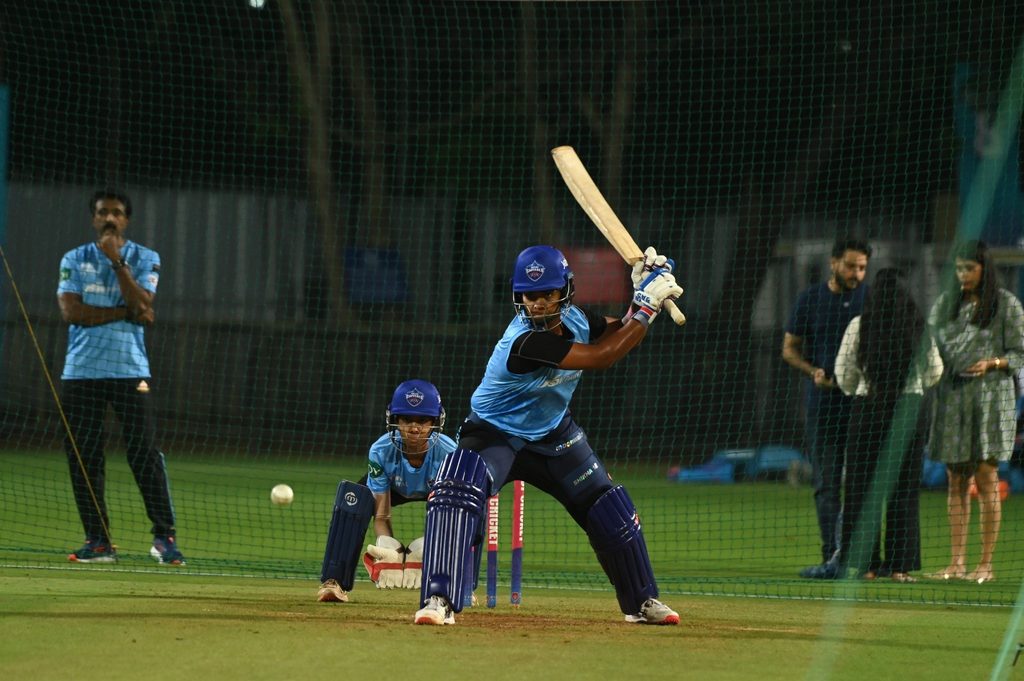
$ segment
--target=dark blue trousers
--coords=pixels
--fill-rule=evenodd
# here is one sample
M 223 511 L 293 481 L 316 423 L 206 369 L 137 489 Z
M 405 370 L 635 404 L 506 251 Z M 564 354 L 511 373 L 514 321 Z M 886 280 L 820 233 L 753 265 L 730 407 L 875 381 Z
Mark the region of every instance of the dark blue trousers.
M 821 541 L 822 562 L 827 562 L 839 548 L 842 525 L 842 480 L 850 417 L 850 399 L 842 395 L 837 389 L 820 396 L 809 408 L 807 418 L 807 435 L 810 459 L 813 471 L 814 498 Z
M 155 535 L 174 535 L 175 516 L 171 498 L 164 456 L 154 445 L 153 427 L 148 414 L 148 389 L 139 391 L 140 379 L 104 379 L 100 380 L 67 380 L 63 382 L 63 408 L 74 438 L 64 437 L 74 498 L 87 538 L 109 540 L 106 530 L 110 525 L 105 498 L 105 447 L 104 418 L 108 403 L 120 422 L 129 465 L 139 489 Z

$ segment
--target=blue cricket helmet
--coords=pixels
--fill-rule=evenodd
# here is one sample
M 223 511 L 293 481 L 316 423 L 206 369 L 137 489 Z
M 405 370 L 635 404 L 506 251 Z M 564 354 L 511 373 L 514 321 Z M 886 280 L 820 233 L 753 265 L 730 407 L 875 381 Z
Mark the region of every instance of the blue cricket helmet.
M 573 275 L 566 258 L 558 249 L 545 245 L 527 247 L 517 257 L 511 281 L 513 293 L 562 289 L 568 287 L 572 280 Z
M 444 409 L 441 405 L 441 394 L 431 381 L 415 378 L 399 383 L 391 397 L 384 419 L 391 441 L 399 452 L 406 453 L 406 448 L 398 432 L 398 416 L 427 416 L 435 421 L 431 427 L 430 442 L 436 442 L 444 425 Z
M 400 384 L 394 392 L 388 408 L 389 421 L 391 416 L 403 415 L 410 416 L 425 416 L 440 420 L 444 412 L 438 389 L 430 382 L 420 379 L 410 379 Z
M 430 437 L 431 443 L 437 440 L 445 422 L 445 414 L 438 389 L 428 381 L 420 379 L 411 379 L 401 383 L 395 390 L 386 412 L 386 426 L 392 442 L 400 451 L 405 452 L 405 448 L 399 436 L 397 416 L 417 416 L 433 418 L 434 423 Z
M 514 305 L 520 318 L 527 327 L 539 331 L 549 330 L 548 324 L 571 306 L 574 293 L 573 274 L 565 257 L 557 248 L 545 245 L 537 245 L 526 248 L 517 257 L 511 281 Z M 540 317 L 533 317 L 523 302 L 523 293 L 556 290 L 561 291 L 558 312 Z

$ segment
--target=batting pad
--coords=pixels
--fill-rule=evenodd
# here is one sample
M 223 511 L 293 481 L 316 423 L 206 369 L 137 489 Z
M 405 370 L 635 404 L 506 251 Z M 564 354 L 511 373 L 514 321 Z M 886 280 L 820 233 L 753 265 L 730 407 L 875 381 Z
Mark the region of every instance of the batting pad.
M 657 598 L 658 590 L 638 515 L 634 505 L 624 488 L 620 485 L 609 490 L 598 499 L 588 512 L 587 531 L 592 546 L 602 567 L 616 591 L 617 599 L 623 614 L 636 614 L 647 598 Z
M 421 589 L 421 603 L 426 603 L 431 596 L 439 595 L 445 597 L 455 612 L 461 612 L 467 591 L 475 582 L 476 572 L 471 547 L 480 542 L 488 493 L 488 470 L 483 460 L 475 451 L 459 448 L 447 457 L 439 470 L 436 482 L 428 498 L 427 506 Z
M 364 485 L 343 480 L 338 485 L 321 574 L 321 582 L 331 579 L 336 579 L 345 591 L 349 591 L 353 588 L 356 569 L 360 562 L 363 539 L 374 512 L 373 493 Z

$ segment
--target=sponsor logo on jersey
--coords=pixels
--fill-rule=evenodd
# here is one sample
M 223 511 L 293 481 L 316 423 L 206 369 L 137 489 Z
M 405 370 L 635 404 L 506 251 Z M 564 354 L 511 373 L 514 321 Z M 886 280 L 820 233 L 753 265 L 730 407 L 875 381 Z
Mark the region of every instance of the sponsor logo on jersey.
M 532 281 L 539 281 L 545 272 L 545 267 L 535 260 L 525 267 L 525 275 Z
M 71 276 L 71 272 L 70 268 L 60 268 L 60 281 L 66 281 L 70 280 Z
M 378 477 L 383 475 L 383 469 L 380 464 L 375 461 L 370 460 L 368 466 L 368 472 L 370 477 Z
M 413 407 L 419 406 L 424 401 L 424 394 L 415 388 L 405 394 L 405 398 L 408 404 Z
M 542 387 L 553 387 L 568 382 L 579 379 L 582 374 L 581 370 L 552 375 L 543 382 Z
M 84 290 L 85 293 L 93 293 L 102 295 L 106 295 L 114 292 L 115 288 L 106 286 L 101 283 L 96 282 L 85 285 Z
M 79 265 L 80 271 L 85 274 L 95 274 L 99 271 L 94 264 L 88 262 L 84 262 Z
M 148 282 L 151 286 L 156 287 L 159 279 L 157 275 L 153 274 L 152 274 L 147 277 Z

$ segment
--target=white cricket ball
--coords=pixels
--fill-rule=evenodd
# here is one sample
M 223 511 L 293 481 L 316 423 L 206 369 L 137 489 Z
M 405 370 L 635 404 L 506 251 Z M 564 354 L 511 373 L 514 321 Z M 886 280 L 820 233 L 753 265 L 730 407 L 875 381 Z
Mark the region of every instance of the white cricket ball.
M 291 487 L 286 484 L 278 484 L 273 487 L 270 494 L 271 500 L 275 505 L 284 506 L 290 505 L 294 498 L 294 493 Z

